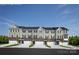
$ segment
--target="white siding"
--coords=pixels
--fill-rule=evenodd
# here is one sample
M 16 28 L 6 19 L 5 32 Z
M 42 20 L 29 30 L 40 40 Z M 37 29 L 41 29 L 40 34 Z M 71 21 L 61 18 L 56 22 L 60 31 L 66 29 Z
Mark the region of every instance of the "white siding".
M 46 30 L 41 27 L 38 29 L 37 30 L 37 33 L 34 32 L 34 30 L 36 30 L 37 29 L 32 29 L 31 28 L 32 32 L 33 33 L 29 33 L 28 31 L 29 29 L 26 29 L 26 32 L 24 33 L 21 31 L 23 30 L 16 27 L 10 29 L 14 29 L 14 33 L 13 31 L 11 32 L 9 32 L 10 38 L 13 34 L 13 37 L 16 37 L 18 34 L 18 37 L 22 38 L 22 34 L 23 35 L 27 36 L 25 37 L 28 38 L 28 35 L 34 35 L 32 36 L 37 35 L 37 38 L 43 37 L 41 38 L 45 39 L 45 37 L 48 37 L 48 39 L 53 39 L 51 38 L 55 39 L 55 36 L 57 40 L 59 35 L 59 39 L 61 36 L 64 38 L 64 34 L 66 34 L 68 33 L 64 30 L 60 28 L 59 27 L 56 31 L 56 37 L 55 35 L 55 31 L 53 30 L 49 30 L 48 29 L 49 33 L 47 33 L 44 31 Z M 17 31 L 15 30 L 19 30 L 19 32 Z M 54 32 L 51 32 L 52 31 Z M 59 31 L 59 32 L 58 33 L 58 31 Z M 61 32 L 61 33 L 60 34 L 60 32 Z

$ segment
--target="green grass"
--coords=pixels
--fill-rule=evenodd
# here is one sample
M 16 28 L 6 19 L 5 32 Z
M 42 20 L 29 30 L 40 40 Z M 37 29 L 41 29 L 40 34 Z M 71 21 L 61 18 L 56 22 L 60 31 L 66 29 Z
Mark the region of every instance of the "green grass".
M 0 44 L 1 45 L 6 45 L 4 44 Z M 10 43 L 5 43 L 8 44 Z
M 10 45 L 4 46 L 7 47 L 16 46 L 20 44 L 12 44 Z
M 29 45 L 29 48 L 33 46 L 34 46 L 34 44 L 30 44 L 32 45 Z
M 70 48 L 72 47 L 61 45 L 60 44 L 61 47 Z
M 29 44 L 29 48 L 35 45 L 35 41 L 32 41 L 30 46 Z
M 44 43 L 45 46 L 50 48 L 52 47 L 48 45 L 46 40 Z

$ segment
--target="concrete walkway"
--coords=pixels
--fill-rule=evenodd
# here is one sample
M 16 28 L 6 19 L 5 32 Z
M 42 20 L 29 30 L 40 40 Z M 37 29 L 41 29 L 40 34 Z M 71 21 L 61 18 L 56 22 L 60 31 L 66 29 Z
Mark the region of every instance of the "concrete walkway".
M 63 46 L 53 44 L 55 43 L 53 42 L 49 42 L 47 43 L 50 47 L 51 45 L 51 49 L 79 49 L 79 47 L 68 45 L 67 43 L 63 43 Z M 24 41 L 24 44 L 20 44 L 16 46 L 12 46 L 8 48 L 29 48 L 29 46 L 31 43 L 31 41 Z M 35 42 L 35 45 L 32 47 L 30 48 L 46 48 L 50 49 L 50 48 L 45 46 L 44 43 L 45 42 Z M 6 44 L 0 45 L 0 48 L 4 47 L 8 45 L 15 44 L 18 42 L 14 41 L 10 41 L 9 44 Z M 70 48 L 66 48 L 68 47 L 72 47 Z M 67 46 L 67 47 L 63 47 L 66 46 Z
M 22 44 L 15 46 L 10 47 L 12 48 L 29 48 L 29 46 L 31 43 L 31 41 L 25 41 L 24 44 Z M 47 43 L 50 47 L 51 45 L 51 48 L 56 49 L 71 49 L 69 48 L 63 47 L 59 45 L 55 45 L 54 42 L 49 42 Z M 30 48 L 49 48 L 44 45 L 44 42 L 35 42 L 35 45 L 32 47 Z

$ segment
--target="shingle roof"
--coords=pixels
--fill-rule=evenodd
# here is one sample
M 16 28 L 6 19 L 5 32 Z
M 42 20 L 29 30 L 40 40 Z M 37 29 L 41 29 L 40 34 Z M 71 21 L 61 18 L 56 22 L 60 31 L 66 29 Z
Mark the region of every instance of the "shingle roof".
M 27 29 L 38 29 L 40 27 L 29 27 L 21 26 L 17 26 L 18 28 Z
M 49 30 L 57 30 L 59 27 L 43 27 L 44 29 Z M 64 30 L 68 30 L 68 29 L 64 27 L 60 27 L 61 28 Z
M 64 30 L 68 30 L 68 29 L 64 27 L 59 27 L 62 28 Z
M 39 29 L 41 27 L 29 27 L 21 26 L 17 26 L 18 28 L 27 29 Z M 43 29 L 48 30 L 57 30 L 59 27 L 42 27 Z M 64 27 L 60 27 L 61 28 L 64 30 L 68 30 L 68 29 Z
M 43 27 L 44 29 L 49 30 L 55 30 L 59 28 L 57 27 Z

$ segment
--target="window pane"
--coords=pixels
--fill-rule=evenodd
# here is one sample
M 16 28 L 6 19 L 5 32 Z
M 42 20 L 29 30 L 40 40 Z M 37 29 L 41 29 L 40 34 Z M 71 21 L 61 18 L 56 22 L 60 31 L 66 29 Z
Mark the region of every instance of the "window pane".
M 33 32 L 31 31 L 33 30 L 28 30 L 29 33 Z
M 26 31 L 26 29 L 22 29 L 22 32 L 25 33 Z

